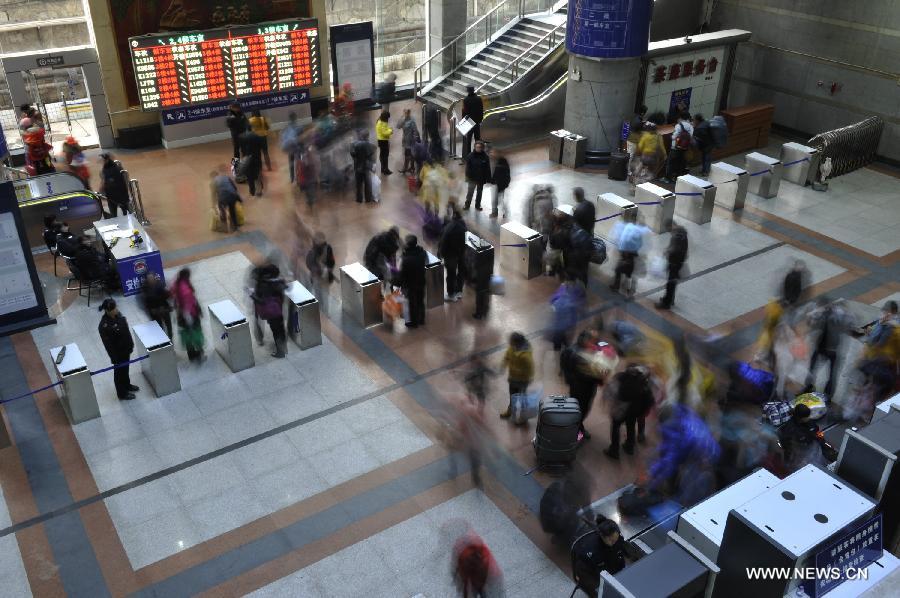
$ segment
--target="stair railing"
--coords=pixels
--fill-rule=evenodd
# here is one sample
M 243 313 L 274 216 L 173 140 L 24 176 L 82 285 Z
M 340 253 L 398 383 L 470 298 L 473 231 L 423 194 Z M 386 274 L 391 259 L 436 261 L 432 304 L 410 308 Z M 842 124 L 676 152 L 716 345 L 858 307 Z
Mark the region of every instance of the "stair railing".
M 496 33 L 510 22 L 523 17 L 525 9 L 525 0 L 502 0 L 495 7 L 468 26 L 463 32 L 430 56 L 423 62 L 417 66 L 414 72 L 414 87 L 415 97 L 420 98 L 426 79 L 431 80 L 431 65 L 436 59 L 443 61 L 449 51 L 451 68 L 445 70 L 447 74 L 471 57 L 468 53 L 468 48 L 474 46 L 479 50 L 490 42 Z M 544 0 L 539 0 L 542 5 L 546 4 L 546 8 L 550 9 L 554 5 Z
M 522 52 L 511 62 L 501 70 L 496 73 L 486 81 L 476 88 L 476 93 L 478 93 L 503 74 L 510 72 L 509 85 L 518 80 L 520 62 L 540 46 L 546 42 L 547 48 L 545 54 L 551 52 L 556 46 L 560 31 L 563 39 L 565 38 L 565 31 L 566 23 L 564 22 L 559 24 Z M 540 58 L 536 61 L 540 62 Z

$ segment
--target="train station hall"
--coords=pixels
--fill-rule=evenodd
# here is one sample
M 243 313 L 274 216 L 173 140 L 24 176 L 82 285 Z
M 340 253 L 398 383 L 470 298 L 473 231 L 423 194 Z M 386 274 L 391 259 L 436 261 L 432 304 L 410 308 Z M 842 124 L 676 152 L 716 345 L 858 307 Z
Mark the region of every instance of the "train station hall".
M 900 598 L 900 3 L 891 0 L 0 0 L 0 597 L 5 598 L 812 598 Z

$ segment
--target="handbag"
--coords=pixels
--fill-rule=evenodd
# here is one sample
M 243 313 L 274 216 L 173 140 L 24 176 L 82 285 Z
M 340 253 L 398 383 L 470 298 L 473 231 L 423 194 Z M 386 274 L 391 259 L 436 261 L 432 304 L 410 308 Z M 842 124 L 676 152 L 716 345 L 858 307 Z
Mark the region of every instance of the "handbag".
M 278 318 L 283 315 L 282 302 L 279 297 L 271 296 L 256 302 L 256 313 L 259 318 L 266 320 Z
M 217 209 L 213 208 L 210 215 L 210 230 L 213 232 L 226 232 L 225 224 L 222 220 L 219 212 Z
M 235 204 L 236 226 L 241 226 L 245 224 L 245 214 L 243 205 L 243 201 L 237 200 Z
M 764 403 L 762 407 L 765 417 L 772 426 L 778 427 L 787 422 L 792 417 L 793 408 L 791 404 L 785 401 L 771 401 Z

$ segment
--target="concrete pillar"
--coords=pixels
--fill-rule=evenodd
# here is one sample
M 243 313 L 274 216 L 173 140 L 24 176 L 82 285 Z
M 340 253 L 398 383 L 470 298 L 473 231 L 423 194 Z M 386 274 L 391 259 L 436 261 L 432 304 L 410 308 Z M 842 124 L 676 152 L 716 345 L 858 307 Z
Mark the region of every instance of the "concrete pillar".
M 466 0 L 427 0 L 427 27 L 428 41 L 427 52 L 429 57 L 462 33 L 466 27 L 466 19 L 467 5 Z M 455 57 L 452 47 L 445 52 L 441 59 L 435 59 L 431 64 L 431 71 L 430 76 L 432 80 L 451 71 L 465 59 L 465 49 L 462 45 L 457 49 Z
M 97 131 L 99 144 L 102 149 L 109 149 L 115 147 L 115 141 L 100 70 L 98 62 L 92 62 L 82 65 L 82 69 L 86 88 L 91 101 L 92 111 Z
M 640 58 L 596 59 L 569 54 L 569 78 L 567 84 L 564 129 L 583 135 L 588 138 L 587 146 L 589 150 L 611 151 L 617 148 L 620 136 L 622 122 L 629 119 L 633 113 L 641 63 Z

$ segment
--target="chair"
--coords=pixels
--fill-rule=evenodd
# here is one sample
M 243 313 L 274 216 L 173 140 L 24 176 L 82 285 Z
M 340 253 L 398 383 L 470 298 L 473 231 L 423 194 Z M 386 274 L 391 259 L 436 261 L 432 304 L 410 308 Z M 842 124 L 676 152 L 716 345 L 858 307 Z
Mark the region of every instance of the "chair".
M 572 577 L 576 584 L 569 598 L 573 598 L 579 589 L 592 598 L 597 598 L 597 594 L 600 580 L 599 571 L 580 556 L 584 553 L 584 546 L 589 543 L 595 544 L 603 540 L 598 538 L 600 533 L 598 529 L 592 529 L 579 536 L 573 541 L 571 549 L 571 557 Z
M 90 306 L 92 293 L 93 289 L 105 290 L 106 286 L 106 281 L 102 278 L 89 278 L 83 273 L 72 258 L 65 257 L 66 263 L 72 275 L 67 281 L 66 290 L 71 291 L 78 290 L 80 298 L 84 296 L 84 291 L 87 290 L 88 306 Z M 75 281 L 79 284 L 76 286 L 72 285 Z
M 54 275 L 58 277 L 57 266 L 57 262 L 59 255 L 59 251 L 57 246 L 56 239 L 58 233 L 54 230 L 45 228 L 43 232 L 43 238 L 48 249 L 54 258 Z

